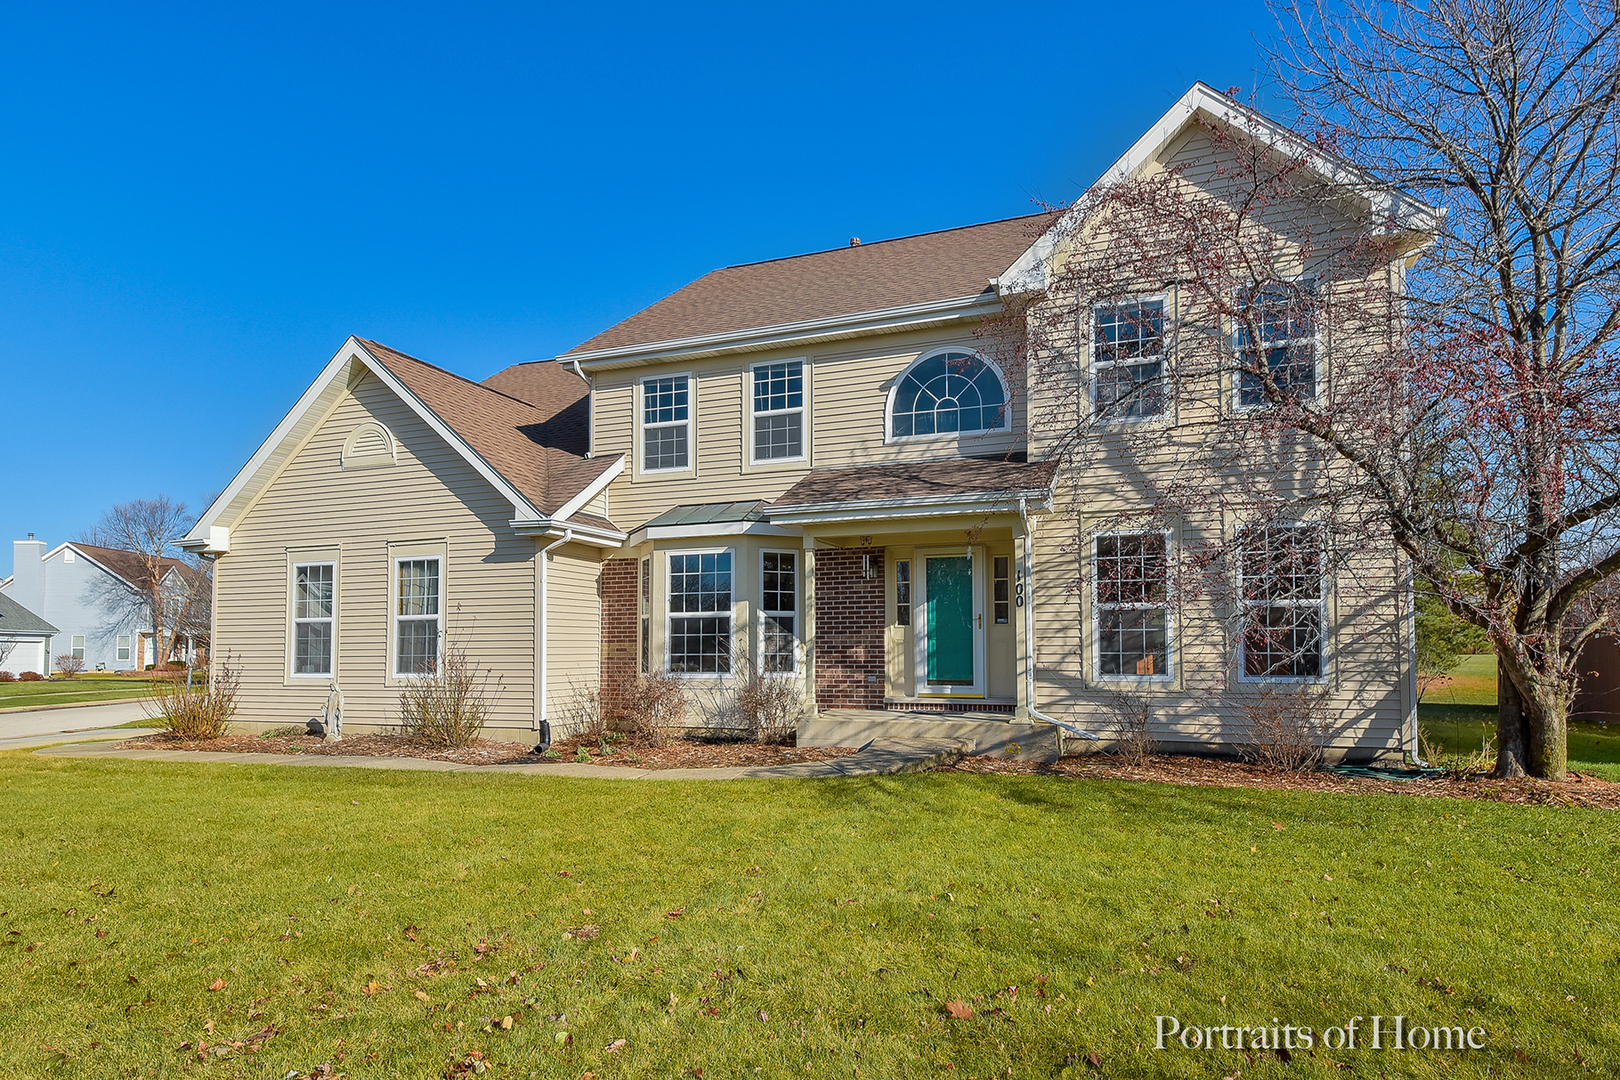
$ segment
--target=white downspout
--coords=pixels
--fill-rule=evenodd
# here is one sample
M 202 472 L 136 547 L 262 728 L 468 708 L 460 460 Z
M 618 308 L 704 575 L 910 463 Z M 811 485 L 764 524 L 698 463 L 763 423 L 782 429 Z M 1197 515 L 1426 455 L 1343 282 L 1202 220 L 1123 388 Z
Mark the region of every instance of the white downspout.
M 539 551 L 539 616 L 538 639 L 538 680 L 536 729 L 541 731 L 548 718 L 548 682 L 547 671 L 549 664 L 548 631 L 547 566 L 548 556 L 551 551 L 570 542 L 574 534 L 572 528 L 567 528 L 561 537 Z
M 1038 707 L 1036 690 L 1035 649 L 1033 602 L 1034 537 L 1027 506 L 1027 499 L 1022 496 L 1019 500 L 1019 512 L 1024 526 L 1024 564 L 1023 569 L 1026 669 L 1028 709 L 1031 717 L 1057 727 L 1063 732 L 1075 737 L 1095 742 L 1100 741 L 1098 736 L 1041 712 Z

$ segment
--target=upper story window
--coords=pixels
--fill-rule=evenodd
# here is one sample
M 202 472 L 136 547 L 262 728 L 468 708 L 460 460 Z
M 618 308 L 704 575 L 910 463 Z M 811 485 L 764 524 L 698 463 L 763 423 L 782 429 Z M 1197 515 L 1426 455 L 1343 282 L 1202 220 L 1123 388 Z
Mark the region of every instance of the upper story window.
M 1257 289 L 1241 303 L 1234 343 L 1239 369 L 1237 394 L 1239 408 L 1262 407 L 1273 400 L 1266 384 L 1267 376 L 1284 401 L 1305 401 L 1315 396 L 1317 387 L 1316 292 L 1314 281 L 1291 284 L 1270 284 Z
M 978 354 L 962 351 L 944 351 L 924 356 L 910 367 L 898 382 L 893 394 L 890 418 L 890 438 L 904 438 L 1002 430 L 1008 429 L 1007 392 L 997 368 Z
M 753 457 L 754 462 L 798 459 L 804 457 L 804 386 L 803 361 L 793 361 L 755 365 L 752 369 Z
M 1093 310 L 1090 361 L 1093 416 L 1115 419 L 1136 419 L 1160 415 L 1165 411 L 1164 376 L 1164 301 L 1157 299 L 1099 306 Z
M 689 468 L 691 419 L 690 380 L 687 375 L 644 379 L 642 383 L 643 441 L 643 471 L 669 471 Z

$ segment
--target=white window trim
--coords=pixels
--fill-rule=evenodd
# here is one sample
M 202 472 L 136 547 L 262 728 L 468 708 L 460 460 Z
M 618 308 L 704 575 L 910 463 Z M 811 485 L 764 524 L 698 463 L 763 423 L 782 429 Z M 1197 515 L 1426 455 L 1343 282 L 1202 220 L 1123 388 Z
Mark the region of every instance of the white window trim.
M 339 572 L 337 560 L 328 558 L 311 558 L 300 560 L 294 557 L 289 568 L 289 630 L 287 672 L 290 679 L 332 681 L 337 677 L 338 647 L 337 627 L 338 623 Z M 332 616 L 328 619 L 299 619 L 297 615 L 297 573 L 300 568 L 326 566 L 332 568 Z M 302 673 L 296 671 L 296 639 L 297 627 L 300 622 L 331 622 L 331 645 L 330 670 L 326 672 Z
M 1171 299 L 1169 292 L 1125 296 L 1117 304 L 1095 303 L 1089 307 L 1086 338 L 1088 422 L 1098 424 L 1138 424 L 1169 421 L 1172 413 L 1170 362 L 1167 341 L 1170 333 Z M 1095 356 L 1097 317 L 1099 311 L 1131 304 L 1160 302 L 1165 325 L 1162 329 L 1161 350 L 1158 357 L 1161 368 L 1160 384 L 1163 396 L 1161 411 L 1145 416 L 1098 415 L 1096 395 L 1098 372 L 1118 366 L 1134 366 L 1152 360 L 1113 361 L 1099 362 Z
M 1313 335 L 1309 338 L 1287 339 L 1290 347 L 1308 340 L 1313 346 L 1313 394 L 1297 399 L 1302 402 L 1313 403 L 1321 400 L 1325 381 L 1325 356 L 1322 339 L 1322 311 L 1319 276 L 1306 275 L 1291 280 L 1286 283 L 1296 287 L 1309 286 L 1319 299 L 1313 315 Z M 1235 412 L 1246 414 L 1275 407 L 1272 402 L 1262 401 L 1252 405 L 1243 405 L 1242 400 L 1243 372 L 1239 369 L 1238 360 L 1242 352 L 1237 340 L 1241 328 L 1240 320 L 1234 319 L 1228 341 L 1233 351 L 1233 364 L 1231 380 L 1231 401 Z
M 133 657 L 133 635 L 117 635 L 115 641 L 115 662 L 130 662 Z
M 811 427 L 811 394 L 810 381 L 811 365 L 807 357 L 792 357 L 760 362 L 749 365 L 744 383 L 746 424 L 744 433 L 746 459 L 749 466 L 755 468 L 769 468 L 774 466 L 807 462 L 810 457 Z M 796 363 L 801 365 L 801 405 L 797 408 L 756 412 L 754 388 L 756 373 L 760 368 Z M 798 412 L 801 419 L 801 450 L 798 456 L 758 459 L 755 453 L 755 416 L 770 416 L 787 415 Z
M 921 353 L 894 377 L 887 392 L 883 420 L 884 444 L 911 443 L 955 444 L 964 439 L 987 439 L 1010 434 L 1012 430 L 1013 397 L 1008 379 L 998 364 L 976 348 L 964 345 L 951 345 L 931 348 Z M 899 388 L 911 371 L 926 361 L 943 353 L 967 353 L 985 363 L 996 376 L 1002 387 L 1004 402 L 1003 424 L 999 427 L 968 432 L 899 436 L 893 435 L 893 414 L 895 401 Z
M 696 476 L 698 455 L 697 437 L 698 395 L 698 380 L 691 371 L 679 371 L 644 376 L 636 381 L 635 399 L 636 413 L 635 463 L 637 475 L 658 476 L 680 475 L 690 473 Z M 674 421 L 649 425 L 645 421 L 645 391 L 648 382 L 685 377 L 688 383 L 688 418 L 684 421 Z M 685 424 L 687 431 L 688 462 L 684 467 L 650 469 L 645 467 L 646 433 L 649 428 L 671 428 Z
M 1302 521 L 1262 526 L 1245 526 L 1237 531 L 1235 547 L 1236 553 L 1237 602 L 1239 606 L 1237 662 L 1236 675 L 1238 682 L 1248 684 L 1294 684 L 1319 685 L 1329 682 L 1330 646 L 1331 637 L 1328 616 L 1328 581 L 1325 568 L 1328 557 L 1327 544 L 1328 533 L 1324 524 L 1316 521 Z M 1252 604 L 1243 598 L 1243 533 L 1251 528 L 1284 529 L 1312 528 L 1319 532 L 1321 540 L 1319 555 L 1323 563 L 1317 598 L 1313 601 L 1270 601 Z M 1269 676 L 1251 676 L 1246 673 L 1246 641 L 1249 609 L 1260 607 L 1317 607 L 1319 623 L 1319 653 L 1318 674 L 1314 676 L 1279 675 Z
M 433 618 L 437 625 L 437 656 L 442 657 L 446 648 L 445 615 L 447 607 L 447 555 L 441 551 L 402 553 L 394 551 L 390 558 L 388 658 L 386 663 L 392 680 L 411 680 L 428 677 L 429 673 L 419 672 L 401 672 L 397 670 L 398 656 L 399 628 L 401 621 L 424 622 L 431 618 L 426 616 L 402 616 L 398 614 L 399 574 L 400 565 L 405 562 L 436 560 L 439 565 L 437 614 Z
M 1100 683 L 1136 685 L 1165 685 L 1174 683 L 1177 677 L 1178 628 L 1176 622 L 1174 583 L 1170 568 L 1174 552 L 1172 531 L 1168 529 L 1117 529 L 1091 533 L 1088 548 L 1088 564 L 1092 670 L 1093 681 Z M 1166 596 L 1163 606 L 1166 613 L 1166 672 L 1154 675 L 1118 674 L 1104 674 L 1101 669 L 1101 604 L 1098 597 L 1097 540 L 1110 537 L 1135 537 L 1156 533 L 1164 537 L 1166 549 Z M 1107 607 L 1136 610 L 1156 610 L 1160 605 L 1128 604 L 1108 604 Z
M 87 659 L 87 635 L 70 635 L 69 655 L 81 660 Z
M 759 609 L 758 652 L 759 662 L 757 666 L 760 674 L 769 677 L 797 677 L 803 675 L 803 626 L 801 613 L 802 603 L 804 556 L 802 550 L 784 549 L 762 549 L 759 553 Z M 764 559 L 767 554 L 788 555 L 794 559 L 794 607 L 790 612 L 764 608 Z M 791 670 L 783 672 L 765 672 L 763 663 L 765 652 L 765 618 L 775 614 L 791 614 L 794 620 Z
M 730 678 L 737 671 L 736 638 L 737 575 L 738 563 L 735 547 L 693 548 L 667 549 L 655 554 L 662 556 L 660 569 L 665 580 L 662 598 L 664 630 L 662 659 L 664 672 L 681 679 L 710 680 Z M 669 610 L 672 594 L 669 563 L 670 556 L 731 554 L 731 603 L 726 613 L 729 620 L 728 639 L 729 657 L 728 672 L 675 672 L 672 665 L 672 625 L 675 618 L 691 618 L 695 613 L 687 612 L 678 615 Z M 655 600 L 659 594 L 655 589 Z

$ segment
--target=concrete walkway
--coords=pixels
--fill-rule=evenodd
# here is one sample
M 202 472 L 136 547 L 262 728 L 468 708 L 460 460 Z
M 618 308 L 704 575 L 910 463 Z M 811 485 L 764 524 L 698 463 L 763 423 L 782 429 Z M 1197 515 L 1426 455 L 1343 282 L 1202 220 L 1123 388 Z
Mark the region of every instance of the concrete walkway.
M 419 758 L 394 758 L 359 755 L 305 755 L 129 749 L 102 744 L 71 743 L 46 747 L 35 752 L 43 756 L 177 762 L 363 768 L 452 772 L 510 773 L 633 781 L 656 780 L 702 780 L 796 778 L 803 779 L 887 775 L 924 770 L 957 760 L 972 748 L 957 740 L 913 739 L 880 739 L 843 758 L 767 767 L 701 768 L 651 770 L 628 767 L 552 762 L 481 766 Z M 119 731 L 113 738 L 133 738 L 138 732 Z
M 121 702 L 47 706 L 35 709 L 0 713 L 0 750 L 29 748 L 67 740 L 126 739 L 156 732 L 157 728 L 125 729 L 119 725 L 148 719 L 140 701 Z

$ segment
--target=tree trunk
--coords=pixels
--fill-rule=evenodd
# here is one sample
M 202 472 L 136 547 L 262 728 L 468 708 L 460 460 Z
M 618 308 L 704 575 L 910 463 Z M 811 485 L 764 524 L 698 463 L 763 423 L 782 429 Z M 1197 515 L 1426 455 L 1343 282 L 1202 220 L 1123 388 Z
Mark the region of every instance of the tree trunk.
M 1567 730 L 1567 716 L 1568 702 L 1560 687 L 1556 686 L 1549 692 L 1539 692 L 1530 700 L 1523 703 L 1527 707 L 1523 710 L 1526 723 L 1526 761 L 1530 775 L 1554 781 L 1562 781 L 1566 778 L 1568 761 Z M 1545 687 L 1538 687 L 1538 691 L 1545 691 Z
M 1503 659 L 1499 656 L 1499 699 L 1497 725 L 1498 757 L 1496 769 L 1497 776 L 1504 778 L 1523 777 L 1527 774 L 1526 759 L 1528 741 L 1522 702 L 1516 686 L 1508 675 Z

